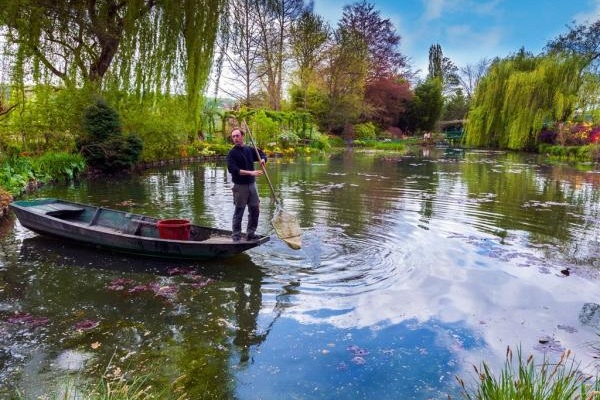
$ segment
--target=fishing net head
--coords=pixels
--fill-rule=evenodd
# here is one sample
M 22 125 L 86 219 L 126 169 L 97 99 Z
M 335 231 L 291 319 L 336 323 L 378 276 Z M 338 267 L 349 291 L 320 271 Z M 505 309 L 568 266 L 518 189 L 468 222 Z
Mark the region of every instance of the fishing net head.
M 286 212 L 278 203 L 274 215 L 271 221 L 271 223 L 275 230 L 277 236 L 292 248 L 298 250 L 301 246 L 301 238 L 302 232 L 296 217 L 293 214 Z

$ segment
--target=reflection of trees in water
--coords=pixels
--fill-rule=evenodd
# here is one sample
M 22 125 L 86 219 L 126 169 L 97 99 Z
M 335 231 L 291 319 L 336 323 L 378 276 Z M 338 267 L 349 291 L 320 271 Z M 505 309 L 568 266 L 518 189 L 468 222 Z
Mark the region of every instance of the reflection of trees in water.
M 237 329 L 234 337 L 233 342 L 240 350 L 240 362 L 245 364 L 249 359 L 250 347 L 262 343 L 266 337 L 266 333 L 259 333 L 257 330 L 257 320 L 262 304 L 262 295 L 260 282 L 248 282 L 240 281 L 235 284 L 235 291 L 238 297 L 235 307 L 235 314 L 237 321 Z
M 208 261 L 197 265 L 191 274 L 170 275 L 172 268 L 190 268 L 189 264 L 113 255 L 41 237 L 35 237 L 25 243 L 18 261 L 8 263 L 2 277 L 19 275 L 21 284 L 12 281 L 11 288 L 20 288 L 18 294 L 9 290 L 0 293 L 0 301 L 8 301 L 7 295 L 12 296 L 15 310 L 49 318 L 48 323 L 40 327 L 14 326 L 15 329 L 31 331 L 27 336 L 13 336 L 11 346 L 22 349 L 24 355 L 33 350 L 26 342 L 36 343 L 38 364 L 35 369 L 39 382 L 50 381 L 57 375 L 56 360 L 65 350 L 91 355 L 80 375 L 94 382 L 106 372 L 113 373 L 117 368 L 131 377 L 147 376 L 157 387 L 166 388 L 172 385 L 190 398 L 233 398 L 232 357 L 239 352 L 242 363 L 248 360 L 250 350 L 264 341 L 269 331 L 259 332 L 257 318 L 262 306 L 261 286 L 263 275 L 258 267 L 245 255 L 222 261 Z M 89 330 L 77 331 L 74 326 L 83 320 L 98 321 L 97 327 Z M 164 290 L 164 296 L 148 290 L 130 290 L 151 284 Z M 116 280 L 126 281 L 124 289 L 114 290 L 109 287 Z M 198 276 L 212 280 L 207 286 L 195 286 Z M 9 272 L 22 271 L 20 275 Z M 11 380 L 20 382 L 18 376 Z M 24 366 L 30 357 L 25 357 Z
M 502 229 L 523 231 L 531 233 L 530 240 L 542 244 L 552 244 L 560 247 L 562 253 L 575 255 L 584 243 L 585 237 L 591 233 L 589 229 L 597 228 L 598 207 L 600 192 L 591 185 L 582 184 L 584 174 L 575 170 L 541 166 L 526 163 L 520 154 L 508 154 L 504 157 L 495 161 L 472 157 L 470 162 L 461 164 L 462 178 L 467 185 L 469 196 L 475 200 L 480 200 L 489 194 L 493 195 L 493 201 L 479 201 L 476 206 L 490 219 L 488 226 Z

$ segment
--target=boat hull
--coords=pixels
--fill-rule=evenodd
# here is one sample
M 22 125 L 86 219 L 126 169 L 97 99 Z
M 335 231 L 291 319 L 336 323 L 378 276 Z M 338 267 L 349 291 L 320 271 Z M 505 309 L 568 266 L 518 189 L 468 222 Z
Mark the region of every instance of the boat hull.
M 178 259 L 202 259 L 232 256 L 267 242 L 270 238 L 264 235 L 253 241 L 241 240 L 236 242 L 232 241 L 230 231 L 191 225 L 189 240 L 162 239 L 156 224 L 160 219 L 141 215 L 55 199 L 38 199 L 34 200 L 15 201 L 9 206 L 23 226 L 37 233 L 114 251 L 151 257 Z

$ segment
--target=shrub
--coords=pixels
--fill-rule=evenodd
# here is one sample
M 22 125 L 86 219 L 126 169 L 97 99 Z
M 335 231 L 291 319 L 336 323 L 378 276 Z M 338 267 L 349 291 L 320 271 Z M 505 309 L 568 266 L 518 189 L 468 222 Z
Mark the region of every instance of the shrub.
M 33 168 L 35 174 L 38 180 L 55 180 L 62 179 L 71 180 L 75 178 L 85 170 L 86 166 L 86 162 L 81 154 L 74 154 L 63 152 L 49 152 L 44 154 L 40 157 L 32 160 Z
M 290 131 L 283 131 L 283 132 L 279 134 L 278 141 L 280 143 L 282 147 L 286 148 L 291 147 L 297 144 L 300 140 L 300 138 L 294 133 Z
M 276 121 L 274 121 L 266 114 L 264 110 L 260 110 L 253 116 L 252 120 L 252 124 L 250 135 L 251 133 L 258 147 L 276 139 L 279 127 Z M 246 138 L 247 143 L 250 144 L 249 138 Z
M 147 131 L 144 133 L 143 140 L 144 146 L 141 154 L 140 159 L 144 161 L 153 161 L 174 158 L 177 153 L 178 155 L 177 144 L 179 143 L 179 139 L 172 133 L 155 130 L 156 131 Z
M 599 143 L 600 141 L 600 126 L 596 126 L 590 130 L 589 135 L 589 142 L 592 143 Z
M 121 132 L 121 124 L 117 112 L 108 106 L 104 100 L 100 99 L 90 106 L 85 110 L 84 117 L 83 127 L 92 140 L 97 141 L 103 141 L 113 136 L 119 135 Z
M 391 138 L 401 139 L 404 135 L 402 129 L 401 129 L 398 127 L 391 126 L 387 128 L 386 131 L 390 133 Z
M 589 144 L 589 133 L 591 130 L 591 126 L 587 123 L 577 123 L 572 126 L 568 135 L 566 144 L 571 145 L 580 145 L 578 146 Z
M 13 195 L 18 195 L 22 193 L 30 181 L 35 180 L 35 176 L 33 172 L 31 161 L 28 157 L 13 157 L 2 160 L 0 163 L 0 186 Z
M 330 143 L 329 137 L 325 135 L 321 134 L 317 134 L 319 135 L 312 135 L 315 136 L 311 142 L 310 146 L 317 149 L 322 150 L 327 150 L 331 148 L 332 146 Z
M 345 143 L 344 139 L 339 136 L 335 136 L 333 135 L 328 137 L 328 141 L 332 148 L 333 147 L 346 147 L 346 143 Z
M 82 153 L 90 167 L 105 173 L 117 173 L 131 168 L 137 161 L 143 148 L 143 141 L 135 134 L 125 135 L 121 134 L 121 126 L 118 114 L 102 100 L 97 100 L 96 103 L 87 108 L 84 114 L 84 120 L 83 124 L 86 134 L 78 139 L 76 145 L 78 150 Z
M 557 132 L 551 129 L 545 128 L 539 133 L 538 138 L 540 143 L 549 144 L 553 144 L 556 142 Z
M 354 128 L 355 135 L 355 139 L 363 141 L 370 140 L 375 140 L 377 136 L 377 127 L 371 122 L 366 122 L 368 123 L 363 123 L 355 125 Z

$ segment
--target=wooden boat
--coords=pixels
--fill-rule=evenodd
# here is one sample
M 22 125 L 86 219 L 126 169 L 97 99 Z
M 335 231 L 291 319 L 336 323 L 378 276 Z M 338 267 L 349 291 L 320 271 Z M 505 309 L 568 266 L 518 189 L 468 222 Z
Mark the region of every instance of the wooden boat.
M 201 259 L 230 256 L 263 244 L 269 240 L 269 236 L 259 236 L 254 240 L 248 240 L 244 237 L 239 241 L 232 241 L 230 231 L 199 226 L 187 223 L 189 239 L 178 239 L 166 238 L 159 227 L 161 220 L 157 218 L 94 206 L 81 204 L 59 199 L 48 198 L 42 199 L 13 201 L 9 206 L 24 227 L 41 234 L 59 237 L 69 240 L 115 251 L 146 256 L 177 259 Z

